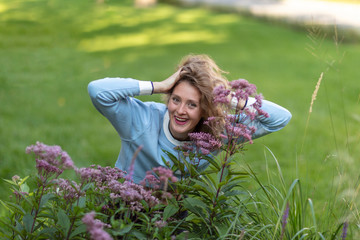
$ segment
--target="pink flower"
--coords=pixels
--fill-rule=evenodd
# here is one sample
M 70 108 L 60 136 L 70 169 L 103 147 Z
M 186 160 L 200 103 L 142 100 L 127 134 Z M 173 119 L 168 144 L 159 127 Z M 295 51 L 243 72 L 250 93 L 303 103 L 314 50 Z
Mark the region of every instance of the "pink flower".
M 107 189 L 107 187 L 111 181 L 115 180 L 116 181 L 125 177 L 125 172 L 117 168 L 112 168 L 108 166 L 106 167 L 102 167 L 98 165 L 93 165 L 91 166 L 92 167 L 75 169 L 75 171 L 80 177 L 83 182 L 94 182 L 98 190 L 102 191 L 103 190 Z
M 103 174 L 101 170 L 92 168 L 80 168 L 75 170 L 78 175 L 79 175 L 82 180 L 87 181 L 93 181 L 97 182 L 102 181 Z
M 59 178 L 52 181 L 56 184 L 57 190 L 56 192 L 60 195 L 66 200 L 73 201 L 77 200 L 80 196 L 84 195 L 84 193 L 80 191 L 80 187 L 76 182 L 65 179 Z
M 165 181 L 169 180 L 173 182 L 177 182 L 177 179 L 173 174 L 172 170 L 161 166 L 158 167 L 154 168 L 153 167 L 153 172 L 156 173 L 159 178 L 161 182 L 165 182 Z
M 52 165 L 48 162 L 49 161 L 38 159 L 36 159 L 36 168 L 38 169 L 38 173 L 43 176 L 46 177 L 50 176 L 54 174 L 60 175 L 60 174 L 64 171 L 56 166 Z
M 12 178 L 12 181 L 16 183 L 21 179 L 18 175 L 14 175 Z
M 106 224 L 105 224 L 99 220 L 93 218 L 96 216 L 94 211 L 91 212 L 86 214 L 82 219 L 82 220 L 87 227 L 87 231 L 90 233 L 91 239 L 96 240 L 112 240 L 113 238 L 105 231 L 103 229 Z
M 196 147 L 198 152 L 200 152 L 205 155 L 207 155 L 211 152 L 215 151 L 221 148 L 222 144 L 222 142 L 209 133 L 199 132 L 195 132 L 193 133 L 189 133 L 189 136 L 190 138 L 193 142 Z
M 230 90 L 225 88 L 223 85 L 221 85 L 216 87 L 215 87 L 213 91 L 214 98 L 213 101 L 214 104 L 223 104 L 228 105 L 230 101 L 229 97 L 228 97 L 230 93 Z
M 160 220 L 158 221 L 156 221 L 154 225 L 158 228 L 162 228 L 166 226 L 167 224 L 167 222 Z
M 147 170 L 146 175 L 142 181 L 139 183 L 143 186 L 147 186 L 152 188 L 156 190 L 160 188 L 160 180 L 155 176 L 154 176 L 152 171 L 148 171 Z
M 149 207 L 152 207 L 159 203 L 159 199 L 152 195 L 153 191 L 151 190 L 146 190 L 143 186 L 130 182 L 126 181 L 122 183 L 114 180 L 110 181 L 107 189 L 111 191 L 110 196 L 111 199 L 115 200 L 119 199 L 120 201 L 124 201 L 127 206 L 133 211 L 140 211 L 144 208 L 141 202 L 144 201 L 147 203 Z
M 66 169 L 74 168 L 74 165 L 72 160 L 68 154 L 67 152 L 62 152 L 61 157 L 61 161 L 65 170 Z
M 254 84 L 250 84 L 247 80 L 243 79 L 237 79 L 239 80 L 234 80 L 230 82 L 230 85 L 235 92 L 239 91 L 238 90 L 242 90 L 243 92 L 244 93 L 249 96 L 255 94 L 256 92 L 256 86 Z M 237 92 L 239 93 L 241 92 Z
M 45 175 L 42 177 L 48 177 L 54 174 L 60 175 L 65 169 L 75 168 L 73 162 L 68 154 L 64 151 L 62 151 L 61 147 L 56 145 L 54 146 L 49 146 L 44 144 L 40 142 L 36 142 L 36 144 L 26 147 L 26 153 L 28 154 L 32 152 L 36 155 L 36 167 L 40 175 Z
M 146 174 L 145 178 L 141 181 L 141 185 L 150 187 L 156 190 L 160 189 L 162 187 L 167 187 L 169 181 L 173 182 L 177 182 L 178 180 L 173 174 L 173 170 L 160 166 L 152 169 L 152 171 L 147 171 Z

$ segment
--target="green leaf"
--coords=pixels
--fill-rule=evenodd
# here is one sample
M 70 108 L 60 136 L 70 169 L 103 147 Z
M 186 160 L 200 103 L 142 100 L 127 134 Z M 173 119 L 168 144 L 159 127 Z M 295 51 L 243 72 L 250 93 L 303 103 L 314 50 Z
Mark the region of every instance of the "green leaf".
M 178 157 L 176 157 L 171 153 L 165 150 L 162 151 L 166 153 L 165 154 L 169 157 L 171 161 L 176 162 L 180 161 L 176 158 Z M 165 162 L 164 162 L 165 164 L 167 163 Z
M 25 215 L 26 213 L 26 211 L 20 206 L 14 203 L 10 202 L 4 202 L 1 200 L 0 200 L 3 205 L 11 211 L 14 212 L 19 213 L 21 215 Z
M 195 179 L 192 179 L 193 182 L 197 184 L 193 187 L 196 189 L 200 191 L 200 190 L 207 194 L 210 198 L 211 197 L 216 194 L 216 191 L 215 186 L 212 186 L 212 189 L 210 186 L 203 182 Z
M 20 185 L 20 190 L 23 192 L 29 193 L 30 188 L 29 187 L 26 183 L 24 183 Z
M 131 234 L 132 235 L 136 237 L 138 239 L 142 239 L 140 240 L 147 239 L 147 236 L 145 234 L 138 231 L 132 231 Z
M 71 239 L 72 237 L 76 237 L 75 236 L 80 234 L 86 232 L 86 225 L 84 224 L 82 224 L 79 226 L 71 233 L 70 238 Z
M 64 229 L 64 233 L 67 233 L 70 227 L 70 221 L 69 217 L 68 217 L 63 209 L 60 209 L 58 213 L 57 214 L 58 222 L 57 220 L 57 225 L 61 226 L 62 229 Z
M 224 167 L 223 171 L 219 171 L 218 176 L 218 181 L 219 183 L 223 182 L 228 175 L 228 168 L 226 167 Z
M 18 184 L 21 185 L 23 185 L 25 181 L 30 177 L 28 176 L 27 176 L 22 179 L 21 180 Z
M 16 233 L 17 235 L 21 236 L 21 231 L 17 228 L 11 223 L 6 222 L 0 219 L 1 225 L 2 223 L 4 227 L 5 225 L 8 229 L 6 230 L 10 230 L 10 229 Z M 6 231 L 1 231 L 4 232 Z
M 199 216 L 204 217 L 204 212 L 206 212 L 207 205 L 205 203 L 198 199 L 192 198 L 186 198 L 184 201 L 184 206 L 185 208 Z
M 7 179 L 4 179 L 2 180 L 12 185 L 17 186 L 18 186 L 18 184 L 12 181 Z
M 46 236 L 52 238 L 54 237 L 52 236 L 55 236 L 57 230 L 55 229 L 57 228 L 49 227 L 47 228 L 45 228 L 40 231 L 37 236 L 37 240 L 40 236 L 44 237 Z
M 228 197 L 231 196 L 237 196 L 245 193 L 244 192 L 244 191 L 237 190 L 234 190 L 230 191 L 224 191 L 224 195 Z
M 47 218 L 49 221 L 50 219 L 56 221 L 57 219 L 56 215 L 55 217 L 54 214 L 51 212 L 46 212 L 44 211 L 40 213 L 36 216 L 39 218 Z
M 220 238 L 223 237 L 225 237 L 227 233 L 229 226 L 225 224 L 217 224 L 216 226 L 215 224 L 215 229 L 216 229 Z
M 219 171 L 221 168 L 219 165 L 212 157 L 208 156 L 203 156 L 203 159 L 207 160 L 207 161 Z
M 1 200 L 0 199 L 0 203 L 9 211 L 13 212 L 7 205 L 6 203 Z
M 79 198 L 78 203 L 78 207 L 83 208 L 86 206 L 86 197 L 83 196 Z
M 222 189 L 225 192 L 232 190 L 233 188 L 238 186 L 242 184 L 240 183 L 244 182 L 240 180 L 234 181 L 231 179 L 229 183 L 225 184 Z
M 39 207 L 40 210 L 43 206 L 44 205 L 49 201 L 47 200 L 51 200 L 50 199 L 55 197 L 56 196 L 52 193 L 48 193 L 48 194 L 43 195 L 40 202 Z
M 163 216 L 163 220 L 165 221 L 172 216 L 177 212 L 178 212 L 179 208 L 178 206 L 170 205 L 168 205 L 164 210 Z
M 202 172 L 202 176 L 206 175 L 210 175 L 216 173 L 218 173 L 218 170 L 211 166 L 210 165 L 207 169 Z
M 242 178 L 243 178 L 250 175 L 250 174 L 246 172 L 234 171 L 235 170 L 231 171 L 232 172 L 229 174 L 233 175 L 242 176 Z
M 85 192 L 94 185 L 92 182 L 91 183 L 87 183 L 81 190 Z
M 132 228 L 134 224 L 133 222 L 125 226 L 118 231 L 113 231 L 113 235 L 116 236 L 121 236 L 127 234 Z
M 27 213 L 29 214 L 25 214 L 22 220 L 24 225 L 25 230 L 30 233 L 34 222 L 34 218 L 31 214 Z

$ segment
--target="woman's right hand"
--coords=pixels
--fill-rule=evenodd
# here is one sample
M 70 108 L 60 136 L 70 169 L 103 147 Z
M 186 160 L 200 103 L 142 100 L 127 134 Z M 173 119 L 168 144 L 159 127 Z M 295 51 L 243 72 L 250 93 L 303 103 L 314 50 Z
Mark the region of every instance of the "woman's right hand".
M 153 92 L 156 93 L 168 93 L 175 84 L 177 82 L 178 78 L 179 75 L 182 69 L 183 68 L 179 68 L 176 72 L 166 79 L 160 82 L 153 82 L 154 90 Z

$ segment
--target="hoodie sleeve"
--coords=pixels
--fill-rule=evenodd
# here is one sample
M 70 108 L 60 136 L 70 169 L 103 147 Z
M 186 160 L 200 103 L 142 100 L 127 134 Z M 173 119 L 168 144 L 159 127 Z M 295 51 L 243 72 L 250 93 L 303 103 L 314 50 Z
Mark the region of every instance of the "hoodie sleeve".
M 262 104 L 261 109 L 266 112 L 270 116 L 266 117 L 262 115 L 257 115 L 254 120 L 252 120 L 244 114 L 240 117 L 240 122 L 250 127 L 255 127 L 255 131 L 252 136 L 252 139 L 255 139 L 273 132 L 279 131 L 287 125 L 290 120 L 292 116 L 288 110 L 283 107 L 272 102 L 266 100 L 262 100 Z M 248 99 L 246 107 L 250 108 L 250 111 L 252 111 L 251 106 L 255 101 L 254 99 L 250 98 Z M 255 109 L 252 110 L 256 111 Z
M 139 100 L 132 97 L 142 95 L 148 95 L 152 94 L 152 83 L 149 81 L 141 81 L 129 78 L 103 78 L 105 79 L 96 80 L 89 83 L 88 90 L 91 100 L 97 110 L 108 119 L 122 138 L 130 140 L 137 137 L 141 132 L 145 130 L 151 120 L 149 108 L 148 106 Z

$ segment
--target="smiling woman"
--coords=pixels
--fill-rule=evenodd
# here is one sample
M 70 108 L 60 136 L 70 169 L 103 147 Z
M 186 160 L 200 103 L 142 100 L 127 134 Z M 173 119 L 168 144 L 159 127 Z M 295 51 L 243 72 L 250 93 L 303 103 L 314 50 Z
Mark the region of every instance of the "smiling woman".
M 129 78 L 107 78 L 94 81 L 89 84 L 88 88 L 91 99 L 96 108 L 111 122 L 121 138 L 122 146 L 115 166 L 125 171 L 133 169 L 133 181 L 138 184 L 152 168 L 165 165 L 162 159 L 172 163 L 164 150 L 176 156 L 177 152 L 176 148 L 189 140 L 189 134 L 195 132 L 207 132 L 217 137 L 223 130 L 219 124 L 215 130 L 204 123 L 210 117 L 217 117 L 219 123 L 225 118 L 223 110 L 213 102 L 214 97 L 213 92 L 218 86 L 226 90 L 230 87 L 228 81 L 222 76 L 222 72 L 212 59 L 205 55 L 191 55 L 184 58 L 176 72 L 168 78 L 160 82 L 140 81 Z M 253 108 L 251 112 L 255 117 L 253 121 L 245 123 L 254 130 L 252 138 L 256 138 L 281 129 L 289 122 L 291 115 L 287 110 L 276 104 L 263 100 L 261 110 L 267 112 L 270 117 L 265 117 Z M 229 104 L 234 108 L 244 109 L 246 107 L 250 110 L 255 101 L 246 95 L 241 99 L 229 99 Z M 133 96 L 156 94 L 166 94 L 166 104 L 153 102 L 142 102 Z M 138 152 L 135 163 L 131 162 L 134 152 Z M 207 167 L 205 161 L 201 167 Z M 136 151 L 141 148 L 140 152 Z
M 199 90 L 188 82 L 184 81 L 184 82 L 179 83 L 172 93 L 170 101 L 168 103 L 168 110 L 170 118 L 169 129 L 172 134 L 176 139 L 181 140 L 186 140 L 188 137 L 188 133 L 193 131 L 199 122 L 202 116 L 202 112 L 200 106 L 201 94 Z

